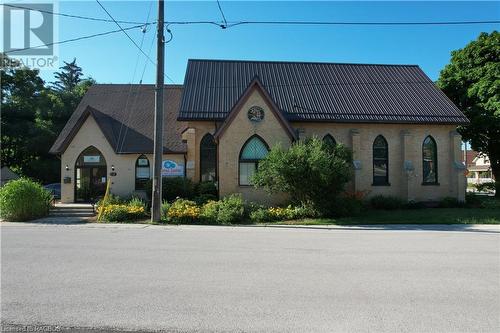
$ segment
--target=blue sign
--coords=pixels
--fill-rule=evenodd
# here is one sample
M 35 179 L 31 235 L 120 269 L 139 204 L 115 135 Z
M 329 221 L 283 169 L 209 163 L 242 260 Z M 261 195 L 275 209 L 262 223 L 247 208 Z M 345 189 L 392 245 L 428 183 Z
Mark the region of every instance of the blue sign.
M 162 163 L 162 172 L 161 172 L 163 177 L 183 177 L 184 175 L 184 166 L 183 164 L 179 164 L 174 161 L 170 160 L 164 160 Z

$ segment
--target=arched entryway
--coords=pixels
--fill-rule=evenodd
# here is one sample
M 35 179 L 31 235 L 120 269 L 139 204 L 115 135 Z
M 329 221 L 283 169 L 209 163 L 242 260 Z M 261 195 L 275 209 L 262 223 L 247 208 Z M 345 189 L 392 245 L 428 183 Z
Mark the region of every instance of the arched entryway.
M 94 201 L 104 196 L 106 187 L 107 175 L 107 167 L 105 158 L 97 148 L 90 146 L 83 151 L 76 160 L 75 167 L 75 202 L 89 202 Z

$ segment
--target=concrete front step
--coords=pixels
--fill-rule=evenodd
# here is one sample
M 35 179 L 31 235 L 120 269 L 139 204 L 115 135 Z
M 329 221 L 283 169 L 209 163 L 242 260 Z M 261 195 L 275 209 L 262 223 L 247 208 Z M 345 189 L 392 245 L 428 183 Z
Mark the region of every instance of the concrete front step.
M 92 212 L 88 212 L 74 213 L 60 213 L 50 212 L 49 216 L 54 217 L 93 217 L 96 215 Z
M 95 211 L 91 208 L 81 208 L 77 209 L 69 208 L 53 208 L 49 210 L 51 211 L 58 212 L 92 212 Z
M 92 217 L 96 215 L 93 208 L 91 204 L 67 204 L 57 203 L 50 211 L 50 216 L 57 217 Z

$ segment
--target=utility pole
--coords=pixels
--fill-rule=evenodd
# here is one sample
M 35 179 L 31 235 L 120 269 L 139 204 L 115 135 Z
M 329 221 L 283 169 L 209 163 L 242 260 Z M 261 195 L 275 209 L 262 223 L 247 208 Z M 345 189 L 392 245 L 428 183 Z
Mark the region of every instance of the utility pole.
M 161 173 L 163 153 L 163 111 L 164 75 L 164 0 L 158 0 L 158 7 L 157 40 L 157 68 L 156 75 L 155 98 L 154 136 L 154 146 L 153 157 L 154 161 L 153 168 L 152 205 L 151 220 L 153 222 L 160 222 L 161 218 L 162 190 L 162 177 Z

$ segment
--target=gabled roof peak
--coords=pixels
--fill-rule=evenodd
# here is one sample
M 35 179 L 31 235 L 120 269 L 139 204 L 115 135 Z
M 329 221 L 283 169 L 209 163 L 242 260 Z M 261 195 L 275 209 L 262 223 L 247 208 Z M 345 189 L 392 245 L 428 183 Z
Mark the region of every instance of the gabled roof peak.
M 244 104 L 248 99 L 251 93 L 256 89 L 260 91 L 263 96 L 264 100 L 269 104 L 271 112 L 274 114 L 278 121 L 292 141 L 296 140 L 297 136 L 295 130 L 291 126 L 287 119 L 282 114 L 269 94 L 260 81 L 258 76 L 255 76 L 249 84 L 243 93 L 239 98 L 237 102 L 232 108 L 228 116 L 223 123 L 219 128 L 214 135 L 214 138 L 217 140 L 225 131 L 230 125 Z

